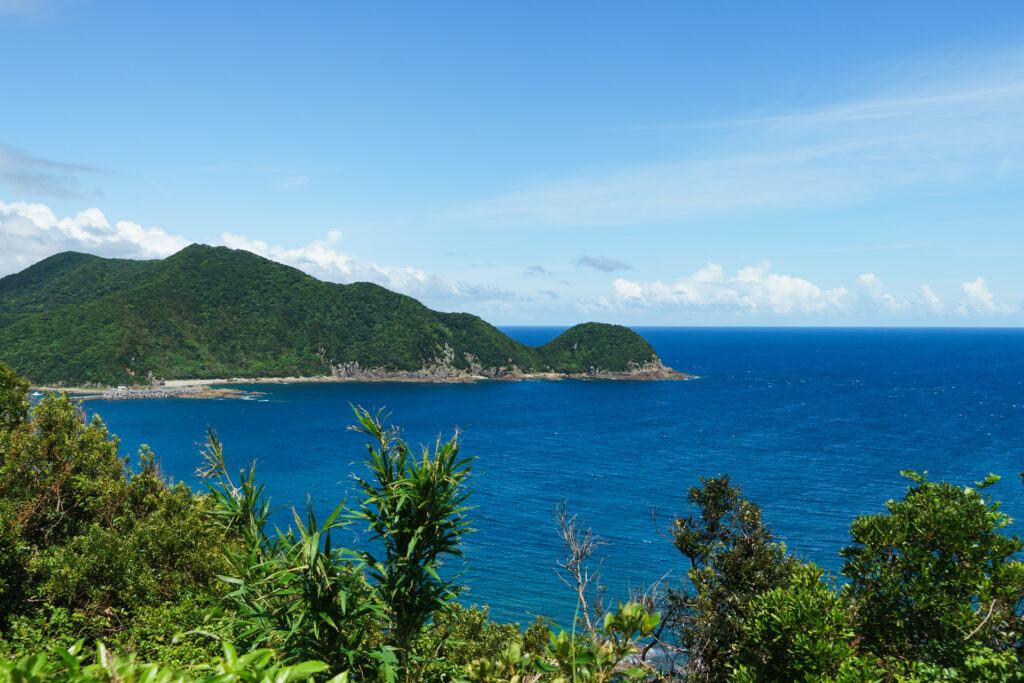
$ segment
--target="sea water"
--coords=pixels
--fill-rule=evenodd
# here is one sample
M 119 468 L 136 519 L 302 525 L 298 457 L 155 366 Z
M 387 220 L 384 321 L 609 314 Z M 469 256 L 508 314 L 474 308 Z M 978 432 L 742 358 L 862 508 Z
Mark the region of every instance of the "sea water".
M 563 552 L 552 515 L 561 502 L 604 541 L 593 557 L 608 599 L 626 599 L 629 591 L 658 581 L 678 587 L 687 566 L 666 535 L 672 516 L 687 513 L 686 492 L 702 477 L 728 473 L 747 497 L 762 507 L 765 520 L 792 553 L 838 572 L 852 517 L 883 511 L 886 500 L 900 497 L 908 484 L 900 470 L 928 471 L 930 477 L 967 485 L 993 472 L 1005 478 L 990 490 L 1010 515 L 1023 520 L 1010 529 L 1024 535 L 1024 488 L 1017 473 L 1024 470 L 1024 329 L 884 329 L 638 328 L 668 365 L 699 377 L 688 381 L 489 381 L 467 384 L 339 383 L 247 386 L 263 394 L 237 399 L 86 402 L 87 411 L 100 414 L 128 452 L 147 442 L 157 454 L 166 476 L 197 485 L 193 475 L 208 425 L 216 429 L 235 470 L 252 461 L 279 511 L 275 520 L 286 526 L 292 506 L 302 511 L 308 498 L 322 518 L 347 496 L 354 502 L 353 473 L 362 474 L 363 438 L 346 429 L 354 421 L 350 405 L 386 409 L 410 442 L 430 444 L 462 428 L 462 453 L 474 456 L 471 503 L 474 531 L 465 542 L 464 602 L 490 605 L 492 618 L 524 622 L 541 613 L 564 623 L 573 617 L 574 595 L 556 573 Z M 505 332 L 528 344 L 540 344 L 556 336 L 561 328 L 504 328 Z M 365 531 L 349 542 L 365 543 Z

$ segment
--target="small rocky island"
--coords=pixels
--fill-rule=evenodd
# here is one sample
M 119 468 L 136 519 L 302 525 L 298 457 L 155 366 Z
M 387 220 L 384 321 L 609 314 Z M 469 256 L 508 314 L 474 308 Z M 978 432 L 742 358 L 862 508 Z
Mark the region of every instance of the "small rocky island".
M 517 342 L 474 314 L 435 312 L 414 299 L 369 283 L 337 284 L 320 281 L 302 272 L 245 251 L 193 244 L 166 259 L 149 261 L 104 258 L 75 252 L 58 254 L 0 280 L 0 360 L 35 382 L 51 386 L 133 387 L 130 397 L 142 397 L 139 387 L 160 396 L 203 393 L 155 386 L 161 380 L 193 380 L 211 384 L 233 381 L 380 381 L 459 382 L 491 379 L 568 378 L 659 380 L 689 377 L 664 366 L 650 344 L 634 331 L 619 325 L 586 323 L 573 327 L 541 347 L 531 347 Z

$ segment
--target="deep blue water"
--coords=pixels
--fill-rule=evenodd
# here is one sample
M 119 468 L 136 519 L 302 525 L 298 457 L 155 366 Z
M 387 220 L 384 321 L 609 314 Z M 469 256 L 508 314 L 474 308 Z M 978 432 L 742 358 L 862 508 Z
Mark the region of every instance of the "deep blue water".
M 253 459 L 276 504 L 303 506 L 308 492 L 316 509 L 325 513 L 344 497 L 363 451 L 360 437 L 345 430 L 352 420 L 349 404 L 388 408 L 411 442 L 431 442 L 457 425 L 464 428 L 464 453 L 476 456 L 473 500 L 476 531 L 467 543 L 467 602 L 490 604 L 493 617 L 524 622 L 538 612 L 565 620 L 572 614 L 573 596 L 554 573 L 561 552 L 551 514 L 561 499 L 605 540 L 603 574 L 609 597 L 625 597 L 628 587 L 686 570 L 682 560 L 651 519 L 655 508 L 663 531 L 672 514 L 686 512 L 685 493 L 703 475 L 730 474 L 794 553 L 837 571 L 850 520 L 857 514 L 877 512 L 906 488 L 901 469 L 928 470 L 932 477 L 968 484 L 992 472 L 1005 476 L 991 491 L 1011 516 L 1024 520 L 1024 487 L 1016 473 L 1024 469 L 1024 329 L 883 329 L 639 328 L 669 366 L 700 376 L 687 382 L 562 381 L 486 382 L 465 385 L 353 384 L 260 385 L 264 400 L 167 400 L 85 403 L 90 412 L 99 412 L 129 452 L 146 442 L 155 450 L 167 475 L 191 481 L 207 425 L 217 428 L 230 462 L 240 466 Z M 506 332 L 527 343 L 539 345 L 562 331 L 558 328 L 505 328 Z

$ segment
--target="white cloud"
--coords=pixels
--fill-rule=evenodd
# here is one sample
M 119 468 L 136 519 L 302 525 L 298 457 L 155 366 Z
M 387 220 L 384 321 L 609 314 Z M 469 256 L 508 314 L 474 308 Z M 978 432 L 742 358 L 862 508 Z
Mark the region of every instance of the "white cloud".
M 922 285 L 921 288 L 922 295 L 927 305 L 934 313 L 939 314 L 943 312 L 945 306 L 943 302 L 933 291 L 929 285 Z
M 922 68 L 912 82 L 877 90 L 859 99 L 823 105 L 816 109 L 775 116 L 701 124 L 654 126 L 663 136 L 668 128 L 693 137 L 699 131 L 704 151 L 664 163 L 645 164 L 599 172 L 582 171 L 544 184 L 527 187 L 470 204 L 458 213 L 475 224 L 518 224 L 587 227 L 687 220 L 700 216 L 810 206 L 843 205 L 922 184 L 940 185 L 1019 174 L 1024 170 L 1024 126 L 1024 53 L 998 55 L 992 62 L 959 68 Z M 633 128 L 633 134 L 643 134 L 644 128 Z
M 1015 313 L 1019 310 L 1018 306 L 1009 305 L 996 303 L 993 293 L 988 289 L 988 285 L 982 277 L 970 282 L 964 282 L 961 286 L 967 298 L 960 303 L 959 310 L 962 315 L 972 311 L 980 313 L 997 314 Z
M 920 294 L 905 299 L 888 292 L 874 272 L 857 276 L 853 292 L 842 286 L 825 287 L 796 276 L 773 272 L 770 263 L 762 261 L 728 274 L 721 264 L 711 263 L 673 282 L 615 279 L 608 291 L 576 299 L 580 311 L 612 313 L 629 309 L 682 309 L 766 316 L 853 316 L 866 321 L 881 312 L 900 312 L 915 319 L 942 314 L 946 305 L 928 284 L 919 286 Z M 74 250 L 121 258 L 164 258 L 189 244 L 188 240 L 158 227 L 145 227 L 125 219 L 112 224 L 100 209 L 90 207 L 72 216 L 59 217 L 45 204 L 24 202 L 0 203 L 0 276 L 18 271 L 56 252 Z M 508 312 L 516 302 L 559 299 L 559 294 L 548 290 L 536 290 L 536 297 L 525 296 L 499 286 L 452 280 L 411 267 L 389 266 L 351 256 L 340 248 L 342 232 L 334 229 L 323 238 L 298 247 L 284 247 L 225 231 L 221 243 L 233 248 L 243 249 L 300 269 L 320 279 L 345 283 L 365 280 L 414 297 L 436 307 L 463 308 L 470 303 L 487 302 Z M 962 315 L 976 317 L 1020 313 L 1021 306 L 998 302 L 983 278 L 961 284 L 963 297 L 956 309 Z M 522 276 L 545 271 L 537 266 Z
M 325 240 L 315 241 L 303 247 L 289 248 L 277 245 L 272 246 L 263 241 L 253 240 L 227 232 L 222 234 L 221 239 L 224 245 L 237 249 L 243 249 L 299 269 L 323 280 L 345 283 L 361 281 L 371 282 L 427 302 L 438 303 L 465 301 L 496 300 L 513 301 L 525 298 L 509 290 L 485 285 L 476 285 L 460 281 L 454 282 L 411 267 L 382 266 L 370 261 L 356 260 L 334 247 L 342 237 L 341 231 L 331 230 Z
M 887 292 L 883 282 L 873 273 L 864 273 L 856 278 L 856 287 L 852 292 L 843 286 L 824 288 L 803 278 L 772 272 L 770 262 L 762 261 L 739 269 L 731 277 L 720 264 L 709 263 L 691 274 L 668 284 L 659 280 L 644 282 L 618 278 L 613 281 L 609 295 L 578 299 L 578 308 L 584 312 L 613 311 L 627 309 L 686 309 L 693 311 L 735 313 L 767 317 L 840 315 L 852 321 L 889 320 L 893 318 L 879 318 L 879 313 L 902 315 L 900 319 L 921 321 L 943 315 L 945 303 L 927 284 L 920 286 L 920 296 L 904 299 Z M 960 285 L 965 297 L 956 309 L 962 315 L 976 317 L 997 314 L 1001 315 L 1021 312 L 1021 306 L 998 303 L 982 277 Z
M 0 276 L 17 272 L 53 254 L 70 250 L 110 257 L 145 259 L 164 258 L 187 246 L 191 241 L 156 227 L 145 228 L 131 221 L 118 221 L 112 226 L 102 211 L 96 208 L 85 209 L 74 216 L 59 218 L 45 204 L 20 202 L 6 203 L 0 202 Z M 339 282 L 368 281 L 437 305 L 486 300 L 513 301 L 526 299 L 515 293 L 498 287 L 451 281 L 411 267 L 382 266 L 373 262 L 354 259 L 335 247 L 343 236 L 340 230 L 331 230 L 324 239 L 296 248 L 269 245 L 265 242 L 226 232 L 222 236 L 222 243 L 229 247 L 247 250 L 273 260 L 296 267 L 320 279 Z
M 175 252 L 191 243 L 182 237 L 171 235 L 159 227 L 144 228 L 139 224 L 127 221 L 119 221 L 112 226 L 102 212 L 95 208 L 86 209 L 71 217 L 58 218 L 45 204 L 23 202 L 5 203 L 0 200 L 0 243 L 4 247 L 0 252 L 0 275 L 16 272 L 52 254 L 70 250 L 87 252 L 105 256 L 131 258 L 162 258 Z
M 857 280 L 858 284 L 863 288 L 869 298 L 881 305 L 883 309 L 892 312 L 897 312 L 907 309 L 911 306 L 910 302 L 905 300 L 899 301 L 891 294 L 885 292 L 881 281 L 874 273 L 866 273 L 859 276 Z
M 801 313 L 805 314 L 841 310 L 846 307 L 849 294 L 845 288 L 823 289 L 804 279 L 770 271 L 770 263 L 762 261 L 757 264 L 739 269 L 734 277 L 727 277 L 721 265 L 710 263 L 698 271 L 671 284 L 659 282 L 644 283 L 618 278 L 612 284 L 612 298 L 604 303 L 622 306 L 649 306 L 714 307 L 754 313 L 763 312 L 780 314 Z M 587 303 L 600 305 L 601 300 Z

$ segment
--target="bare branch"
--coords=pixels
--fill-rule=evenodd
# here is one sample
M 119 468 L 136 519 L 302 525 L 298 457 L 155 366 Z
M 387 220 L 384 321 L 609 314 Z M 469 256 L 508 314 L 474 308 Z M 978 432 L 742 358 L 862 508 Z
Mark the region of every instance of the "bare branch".
M 987 614 L 979 624 L 968 634 L 962 640 L 967 641 L 979 632 L 992 616 L 993 614 L 996 602 L 994 598 L 990 603 Z
M 559 576 L 566 585 L 576 593 L 583 622 L 595 643 L 597 639 L 596 628 L 590 614 L 591 603 L 589 599 L 591 586 L 600 578 L 600 563 L 597 572 L 591 572 L 588 561 L 596 548 L 606 544 L 589 528 L 583 529 L 576 515 L 569 515 L 566 509 L 566 502 L 564 498 L 554 514 L 558 533 L 563 542 L 563 561 L 557 563 L 566 573 L 558 572 Z M 602 617 L 603 607 L 599 590 L 597 599 L 592 603 L 598 619 Z

